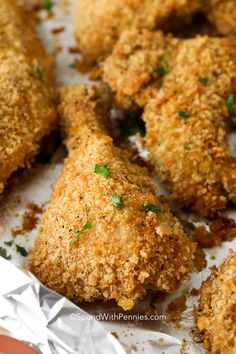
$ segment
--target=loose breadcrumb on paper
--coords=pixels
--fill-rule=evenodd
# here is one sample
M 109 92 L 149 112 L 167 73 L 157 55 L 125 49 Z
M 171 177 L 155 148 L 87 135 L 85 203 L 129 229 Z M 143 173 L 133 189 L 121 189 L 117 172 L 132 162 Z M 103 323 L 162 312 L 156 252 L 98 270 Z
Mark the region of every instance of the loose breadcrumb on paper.
M 34 229 L 38 223 L 39 217 L 38 215 L 42 213 L 43 212 L 42 208 L 37 205 L 34 203 L 30 203 L 25 207 L 27 208 L 25 213 L 24 213 L 22 221 L 22 225 L 11 230 L 13 236 L 23 235 L 28 233 Z

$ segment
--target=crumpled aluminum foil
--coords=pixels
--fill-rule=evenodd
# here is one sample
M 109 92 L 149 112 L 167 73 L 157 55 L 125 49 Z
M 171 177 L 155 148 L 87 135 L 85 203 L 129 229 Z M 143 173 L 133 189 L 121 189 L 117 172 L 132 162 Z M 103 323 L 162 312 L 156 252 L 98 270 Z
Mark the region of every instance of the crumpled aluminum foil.
M 84 311 L 65 298 L 46 288 L 35 278 L 27 271 L 23 272 L 8 261 L 0 257 L 0 325 L 11 333 L 14 338 L 30 343 L 44 354 L 121 354 L 130 353 L 128 348 L 125 349 L 111 333 L 107 332 L 101 324 Z

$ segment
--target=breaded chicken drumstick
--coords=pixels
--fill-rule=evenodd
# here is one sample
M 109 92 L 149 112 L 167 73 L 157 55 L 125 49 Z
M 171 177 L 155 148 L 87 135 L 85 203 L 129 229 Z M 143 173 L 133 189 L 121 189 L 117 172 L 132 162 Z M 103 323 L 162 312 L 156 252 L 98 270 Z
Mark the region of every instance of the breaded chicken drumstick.
M 168 36 L 164 41 L 156 40 L 164 34 L 145 31 L 139 32 L 134 30 L 124 33 L 111 55 L 104 64 L 104 79 L 110 86 L 116 95 L 118 103 L 124 108 L 139 106 L 144 109 L 143 118 L 146 124 L 147 133 L 145 141 L 150 153 L 150 158 L 157 174 L 170 192 L 173 199 L 180 205 L 186 207 L 191 207 L 203 215 L 208 215 L 224 208 L 228 200 L 236 202 L 236 159 L 228 155 L 227 135 L 234 112 L 236 85 L 236 46 L 230 38 L 210 38 L 206 36 L 198 36 L 194 39 L 182 40 L 176 40 Z
M 195 311 L 197 329 L 202 338 L 207 353 L 218 354 L 232 354 L 236 352 L 236 251 L 231 250 L 229 255 L 219 267 L 214 269 L 211 275 L 203 284 L 201 290 L 201 295 L 197 309 Z
M 53 102 L 52 75 L 52 61 L 45 53 L 40 43 L 35 31 L 31 13 L 26 12 L 18 8 L 14 0 L 1 0 L 0 5 L 0 113 L 0 193 L 3 189 L 4 185 L 12 172 L 19 168 L 27 165 L 29 160 L 37 152 L 40 140 L 54 127 L 56 115 Z
M 156 197 L 156 188 L 150 178 L 146 169 L 129 162 L 129 153 L 114 146 L 112 139 L 107 133 L 104 124 L 108 115 L 106 96 L 100 89 L 75 85 L 60 89 L 60 112 L 68 138 L 66 144 L 70 154 L 66 160 L 62 174 L 55 186 L 50 205 L 46 212 L 32 252 L 30 269 L 44 284 L 75 301 L 85 300 L 90 301 L 102 299 L 115 299 L 120 306 L 127 310 L 132 308 L 137 300 L 144 295 L 147 287 L 170 292 L 177 288 L 181 280 L 185 278 L 191 267 L 195 245 L 190 242 L 178 220 L 170 213 L 168 206 Z
M 94 61 L 109 54 L 117 40 L 124 31 L 131 28 L 145 28 L 151 30 L 158 28 L 168 28 L 179 22 L 186 23 L 191 19 L 191 15 L 201 9 L 202 0 L 149 0 L 142 1 L 138 0 L 75 0 L 76 11 L 75 26 L 75 35 L 81 52 L 87 61 Z

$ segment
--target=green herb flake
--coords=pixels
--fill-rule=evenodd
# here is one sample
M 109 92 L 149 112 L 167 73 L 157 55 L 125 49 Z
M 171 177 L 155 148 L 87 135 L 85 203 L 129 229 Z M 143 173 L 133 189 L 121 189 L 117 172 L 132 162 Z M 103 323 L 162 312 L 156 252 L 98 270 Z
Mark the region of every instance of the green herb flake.
M 187 226 L 191 231 L 195 231 L 196 230 L 196 226 L 191 222 L 189 222 L 188 221 Z
M 161 76 L 165 76 L 169 71 L 167 61 L 167 54 L 165 50 L 162 56 L 161 65 L 158 67 L 154 68 L 154 72 L 158 73 Z
M 201 85 L 206 85 L 210 83 L 211 82 L 211 78 L 209 77 L 200 77 L 199 79 L 199 83 L 203 84 Z
M 75 59 L 70 65 L 69 63 L 69 67 L 75 69 L 77 68 L 78 64 L 78 59 Z
M 9 240 L 11 241 L 5 241 L 4 244 L 9 247 L 10 247 L 14 244 L 14 240 Z
M 16 245 L 16 251 L 22 255 L 20 256 L 27 257 L 28 255 L 28 253 L 25 248 L 17 244 Z
M 91 222 L 89 220 L 88 213 L 88 209 L 87 204 L 85 207 L 86 221 L 81 230 L 76 232 L 75 233 L 73 238 L 71 239 L 70 244 L 73 244 L 78 241 L 79 237 L 87 230 L 91 229 L 93 226 Z
M 108 167 L 107 165 L 97 164 L 95 166 L 95 173 L 96 173 L 106 178 L 106 179 L 110 176 L 110 172 Z
M 146 134 L 146 131 L 145 124 L 141 117 L 141 113 L 136 111 L 126 111 L 125 114 L 125 119 L 121 121 L 120 126 L 120 135 L 121 139 L 125 139 L 131 136 L 134 136 L 139 133 L 143 138 Z
M 37 64 L 36 66 L 35 64 L 34 70 L 38 78 L 42 81 L 44 81 L 43 71 L 41 67 Z
M 230 93 L 227 98 L 227 107 L 229 115 L 231 118 L 234 114 L 234 109 L 235 99 L 235 95 L 234 93 Z
M 125 208 L 124 207 L 124 205 L 120 197 L 116 194 L 112 195 L 112 200 L 116 205 L 117 203 L 117 206 L 121 209 Z
M 7 260 L 11 260 L 12 256 L 11 255 L 7 255 L 7 250 L 5 248 L 1 247 L 0 248 L 0 256 L 6 259 Z
M 191 150 L 191 147 L 189 145 L 185 144 L 184 147 L 185 150 L 187 151 Z
M 43 0 L 42 4 L 42 8 L 48 11 L 52 10 L 52 8 L 54 5 L 54 3 L 50 0 Z
M 180 118 L 184 119 L 188 119 L 192 116 L 191 115 L 189 112 L 185 111 L 179 111 L 178 114 Z
M 160 206 L 153 204 L 143 204 L 141 207 L 141 211 L 143 211 L 147 213 L 150 212 L 156 213 L 161 212 L 163 212 L 163 210 Z

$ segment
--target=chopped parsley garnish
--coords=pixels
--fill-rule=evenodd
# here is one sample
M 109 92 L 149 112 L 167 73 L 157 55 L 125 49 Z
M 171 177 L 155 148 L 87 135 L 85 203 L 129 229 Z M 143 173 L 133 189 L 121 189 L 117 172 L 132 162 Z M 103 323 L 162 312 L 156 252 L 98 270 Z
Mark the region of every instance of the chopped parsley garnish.
M 41 67 L 37 64 L 34 69 L 36 74 L 41 81 L 45 80 L 44 79 L 43 75 L 43 71 Z
M 211 78 L 209 77 L 201 77 L 200 76 L 199 81 L 202 85 L 206 85 L 211 82 Z
M 78 59 L 75 59 L 69 66 L 71 68 L 75 68 L 73 69 L 77 68 L 78 64 Z
M 191 150 L 191 147 L 189 145 L 185 144 L 184 147 L 185 150 Z
M 117 204 L 117 206 L 121 209 L 125 208 L 124 207 L 124 205 L 120 197 L 116 194 L 115 194 L 113 195 L 112 196 L 112 201 Z
M 12 241 L 5 241 L 4 243 L 5 245 L 10 247 L 14 244 L 14 240 L 10 240 Z
M 42 8 L 46 10 L 50 11 L 54 5 L 54 3 L 50 0 L 43 0 L 42 4 Z
M 195 231 L 196 230 L 196 226 L 191 222 L 189 222 L 188 221 L 187 226 L 191 231 Z
M 144 137 L 146 133 L 145 124 L 141 117 L 141 113 L 140 112 L 132 111 L 126 111 L 125 115 L 127 116 L 126 119 L 122 120 L 122 121 L 120 125 L 120 131 L 121 131 L 120 135 L 122 139 L 125 139 L 129 137 L 129 136 L 133 136 L 139 133 L 142 137 Z
M 163 212 L 163 210 L 160 206 L 153 204 L 145 204 L 141 206 L 141 210 L 147 213 L 150 212 L 156 213 L 159 212 Z
M 16 245 L 16 251 L 22 255 L 20 256 L 27 257 L 28 255 L 28 253 L 25 248 L 17 244 Z
M 227 98 L 227 107 L 229 115 L 231 118 L 234 114 L 234 107 L 235 99 L 235 95 L 234 93 L 230 93 Z
M 7 255 L 7 252 L 5 248 L 0 247 L 0 256 L 6 259 L 7 260 L 9 260 L 13 257 L 11 255 Z
M 75 233 L 73 239 L 71 239 L 70 244 L 73 244 L 78 241 L 79 237 L 87 230 L 91 229 L 93 225 L 91 223 L 89 220 L 88 215 L 88 209 L 87 204 L 85 207 L 86 221 L 81 230 L 76 232 Z
M 154 68 L 154 71 L 160 75 L 161 76 L 163 76 L 167 74 L 169 70 L 168 68 L 167 59 L 167 54 L 165 50 L 162 56 L 161 65 L 158 67 Z
M 108 167 L 107 165 L 97 164 L 95 166 L 95 173 L 96 173 L 106 178 L 106 179 L 110 176 L 110 172 Z
M 192 116 L 191 115 L 189 112 L 185 111 L 179 111 L 178 114 L 180 118 L 184 119 L 188 119 Z

